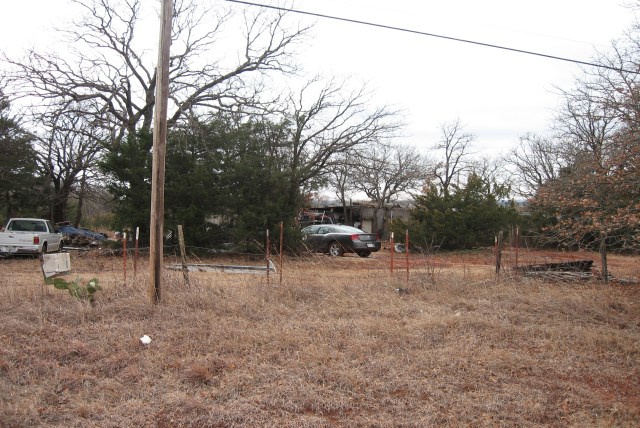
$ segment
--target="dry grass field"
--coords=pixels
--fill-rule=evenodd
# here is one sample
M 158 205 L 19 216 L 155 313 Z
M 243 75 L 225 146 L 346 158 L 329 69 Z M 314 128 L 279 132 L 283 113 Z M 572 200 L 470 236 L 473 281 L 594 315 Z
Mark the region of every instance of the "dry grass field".
M 72 279 L 98 277 L 103 290 L 97 291 L 94 306 L 81 302 L 64 292 L 43 284 L 38 259 L 0 259 L 0 427 L 181 427 L 288 426 L 294 427 L 499 426 L 640 426 L 640 286 L 627 282 L 550 282 L 511 275 L 507 269 L 497 278 L 488 253 L 477 252 L 411 259 L 410 279 L 405 276 L 406 263 L 399 254 L 395 274 L 390 273 L 388 256 L 379 254 L 367 259 L 349 256 L 336 260 L 323 255 L 284 261 L 281 283 L 279 273 L 268 276 L 224 273 L 191 273 L 188 287 L 179 272 L 164 272 L 162 304 L 152 307 L 147 299 L 147 262 L 139 261 L 135 277 L 129 260 L 125 282 L 122 258 L 72 253 Z M 638 258 L 609 256 L 613 276 L 638 279 Z M 547 260 L 549 254 L 531 253 L 520 260 Z M 153 339 L 148 346 L 138 340 L 145 334 Z

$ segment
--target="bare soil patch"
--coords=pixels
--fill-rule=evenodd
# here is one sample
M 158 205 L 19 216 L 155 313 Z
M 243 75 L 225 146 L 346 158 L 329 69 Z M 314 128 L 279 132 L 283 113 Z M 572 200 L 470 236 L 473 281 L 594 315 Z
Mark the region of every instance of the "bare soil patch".
M 135 276 L 129 259 L 125 281 L 122 258 L 72 254 L 72 278 L 87 279 L 98 276 L 102 287 L 93 306 L 78 301 L 65 292 L 44 286 L 37 259 L 3 259 L 0 267 L 0 426 L 118 427 L 127 426 L 179 427 L 284 426 L 640 426 L 640 286 L 588 281 L 558 283 L 514 276 L 507 268 L 496 278 L 491 250 L 431 256 L 411 255 L 409 279 L 401 257 L 394 256 L 396 270 L 390 273 L 388 252 L 364 260 L 356 256 L 333 259 L 323 255 L 285 260 L 281 285 L 279 273 L 267 276 L 220 273 L 192 273 L 187 288 L 180 272 L 165 272 L 162 304 L 153 307 L 147 301 L 147 261 L 140 259 Z M 609 256 L 613 276 L 637 278 L 638 258 Z M 532 261 L 595 255 L 530 252 Z M 147 333 L 153 342 L 143 346 L 139 338 Z

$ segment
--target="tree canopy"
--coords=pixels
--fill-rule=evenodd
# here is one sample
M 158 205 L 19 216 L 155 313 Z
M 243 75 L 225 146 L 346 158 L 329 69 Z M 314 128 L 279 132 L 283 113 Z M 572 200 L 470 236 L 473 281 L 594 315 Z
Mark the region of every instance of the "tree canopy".
M 640 28 L 637 24 L 628 34 L 628 38 L 614 43 L 612 53 L 599 57 L 598 61 L 609 68 L 585 69 L 585 74 L 576 81 L 575 88 L 563 92 L 564 103 L 553 123 L 553 134 L 546 140 L 529 140 L 528 148 L 539 160 L 536 167 L 524 163 L 524 156 L 517 159 L 523 181 L 533 194 L 531 205 L 534 213 L 543 219 L 541 237 L 544 243 L 572 247 L 598 247 L 602 236 L 610 247 L 628 250 L 640 250 L 640 105 L 638 101 L 640 75 L 622 70 L 638 69 L 640 65 Z
M 409 222 L 395 221 L 392 229 L 401 236 L 405 229 L 409 230 L 413 244 L 422 248 L 467 249 L 492 245 L 495 237 L 499 230 L 517 224 L 518 215 L 512 203 L 508 201 L 509 190 L 506 186 L 497 184 L 481 177 L 471 172 L 466 182 L 447 191 L 433 183 L 422 194 L 415 197 L 415 205 Z
M 32 146 L 33 136 L 24 129 L 18 117 L 12 115 L 10 103 L 6 97 L 0 91 L 0 206 L 7 219 L 17 213 L 18 209 L 23 213 L 35 213 L 42 210 L 46 211 L 46 207 L 42 203 L 42 195 L 44 190 L 43 181 L 38 179 L 36 161 L 35 163 L 36 153 Z

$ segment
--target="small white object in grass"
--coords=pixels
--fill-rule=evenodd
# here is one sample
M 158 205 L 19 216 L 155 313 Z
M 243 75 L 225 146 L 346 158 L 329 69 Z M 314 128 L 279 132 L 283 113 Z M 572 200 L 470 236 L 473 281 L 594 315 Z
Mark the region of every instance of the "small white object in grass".
M 145 335 L 141 337 L 140 340 L 142 344 L 146 345 L 150 344 L 152 340 L 148 335 Z

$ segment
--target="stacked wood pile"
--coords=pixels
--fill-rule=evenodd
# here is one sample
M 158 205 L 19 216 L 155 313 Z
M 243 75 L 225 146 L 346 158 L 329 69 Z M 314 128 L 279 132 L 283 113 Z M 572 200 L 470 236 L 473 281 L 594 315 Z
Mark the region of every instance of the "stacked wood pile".
M 566 262 L 562 262 L 538 264 L 534 264 L 517 267 L 516 271 L 521 274 L 528 277 L 533 277 L 551 280 L 567 281 L 586 280 L 593 278 L 593 273 L 592 268 L 593 264 L 593 260 L 585 259 Z

